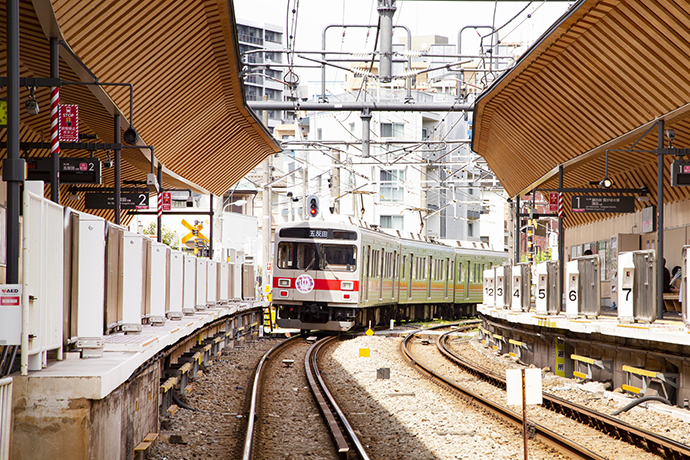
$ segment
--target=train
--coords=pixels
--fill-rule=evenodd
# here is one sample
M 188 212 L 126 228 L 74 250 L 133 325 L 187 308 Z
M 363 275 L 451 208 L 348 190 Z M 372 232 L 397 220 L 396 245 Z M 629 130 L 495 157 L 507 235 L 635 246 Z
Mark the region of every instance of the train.
M 308 330 L 346 331 L 354 327 L 384 325 L 391 321 L 421 320 L 440 317 L 449 319 L 474 315 L 483 295 L 482 275 L 485 269 L 508 262 L 507 252 L 491 250 L 486 244 L 478 242 L 440 241 L 414 234 L 356 223 L 312 221 L 280 226 L 276 231 L 274 266 L 272 289 L 272 303 L 277 312 L 277 325 L 282 328 Z

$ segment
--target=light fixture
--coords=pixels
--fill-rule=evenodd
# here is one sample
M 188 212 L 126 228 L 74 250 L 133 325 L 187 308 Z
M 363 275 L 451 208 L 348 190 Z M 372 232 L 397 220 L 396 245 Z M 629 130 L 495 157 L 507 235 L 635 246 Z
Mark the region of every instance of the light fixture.
M 604 178 L 604 179 L 599 182 L 599 187 L 602 188 L 606 189 L 611 188 L 612 184 L 613 186 L 613 181 L 607 177 Z
M 605 166 L 604 177 L 598 184 L 599 187 L 605 189 L 611 188 L 613 186 L 613 182 L 612 180 L 608 178 L 608 149 L 606 150 L 605 161 Z
M 669 128 L 670 129 L 666 129 L 665 132 L 669 142 L 669 148 L 673 148 L 673 142 L 676 136 L 676 133 L 673 129 Z
M 30 93 L 29 97 L 25 103 L 27 112 L 30 115 L 37 115 L 39 112 L 39 106 L 35 98 L 35 97 L 34 93 L 35 89 L 34 87 L 30 87 Z
M 123 134 L 123 138 L 124 142 L 131 145 L 135 145 L 137 142 L 138 134 L 136 130 L 132 127 L 130 126 L 131 127 L 127 128 Z
M 638 196 L 637 199 L 640 202 L 649 202 L 650 200 L 649 196 L 645 195 L 640 195 L 642 196 Z

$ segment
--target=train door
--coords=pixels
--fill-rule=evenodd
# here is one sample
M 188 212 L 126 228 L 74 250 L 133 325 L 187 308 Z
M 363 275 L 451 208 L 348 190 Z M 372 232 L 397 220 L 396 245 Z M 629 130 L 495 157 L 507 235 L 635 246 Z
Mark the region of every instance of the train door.
M 381 253 L 382 256 L 380 261 L 379 278 L 379 289 L 378 296 L 379 300 L 383 300 L 383 286 L 386 273 L 385 268 L 386 270 L 386 261 L 389 254 L 384 250 L 382 250 Z
M 363 260 L 363 278 L 362 283 L 365 303 L 367 302 L 369 297 L 368 294 L 369 289 L 370 265 L 371 247 L 367 244 Z
M 453 272 L 452 269 L 452 263 L 447 257 L 444 262 L 445 266 L 443 271 L 444 273 L 445 282 L 444 280 L 444 298 L 448 300 L 449 294 L 449 281 L 451 277 Z
M 391 280 L 391 299 L 395 300 L 396 288 L 396 280 L 397 276 L 396 273 L 397 263 L 397 259 L 399 256 L 395 250 L 392 254 L 391 265 L 392 263 L 390 276 Z
M 407 296 L 408 300 L 412 298 L 412 290 L 413 280 L 415 279 L 416 273 L 414 272 L 415 262 L 415 258 L 413 254 L 410 254 L 410 265 L 407 289 Z
M 467 264 L 465 275 L 464 289 L 465 293 L 465 299 L 469 301 L 470 295 L 470 276 L 473 272 L 475 265 L 470 261 L 468 261 Z
M 431 299 L 431 290 L 433 279 L 434 274 L 433 273 L 433 256 L 429 256 L 425 261 L 425 263 L 428 259 L 428 263 L 429 268 L 428 273 L 426 270 L 424 271 L 426 276 L 427 282 L 427 299 Z

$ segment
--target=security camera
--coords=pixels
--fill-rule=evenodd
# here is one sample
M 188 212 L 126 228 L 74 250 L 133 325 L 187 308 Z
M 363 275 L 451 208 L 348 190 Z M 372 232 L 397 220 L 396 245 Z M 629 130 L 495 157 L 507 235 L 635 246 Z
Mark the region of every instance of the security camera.
M 149 191 L 149 192 L 156 193 L 158 192 L 158 183 L 156 177 L 156 175 L 152 173 L 148 173 L 146 179 L 146 184 Z
M 113 161 L 111 160 L 105 160 L 102 162 L 103 168 L 108 169 L 113 167 Z
M 666 129 L 665 133 L 669 140 L 669 141 L 673 141 L 675 139 L 676 135 L 675 131 L 672 129 Z

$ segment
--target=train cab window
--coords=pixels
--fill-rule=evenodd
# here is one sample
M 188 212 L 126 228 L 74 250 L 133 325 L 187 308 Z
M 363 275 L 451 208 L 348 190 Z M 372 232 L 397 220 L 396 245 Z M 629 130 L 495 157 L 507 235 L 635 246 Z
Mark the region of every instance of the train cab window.
M 319 246 L 324 268 L 336 271 L 355 271 L 357 255 L 356 246 L 352 245 L 337 245 L 323 244 Z
M 354 271 L 356 268 L 356 247 L 353 245 L 330 245 L 309 243 L 291 242 L 280 242 L 278 249 L 278 259 L 277 264 L 278 268 L 285 269 L 320 270 L 327 269 L 335 271 Z

